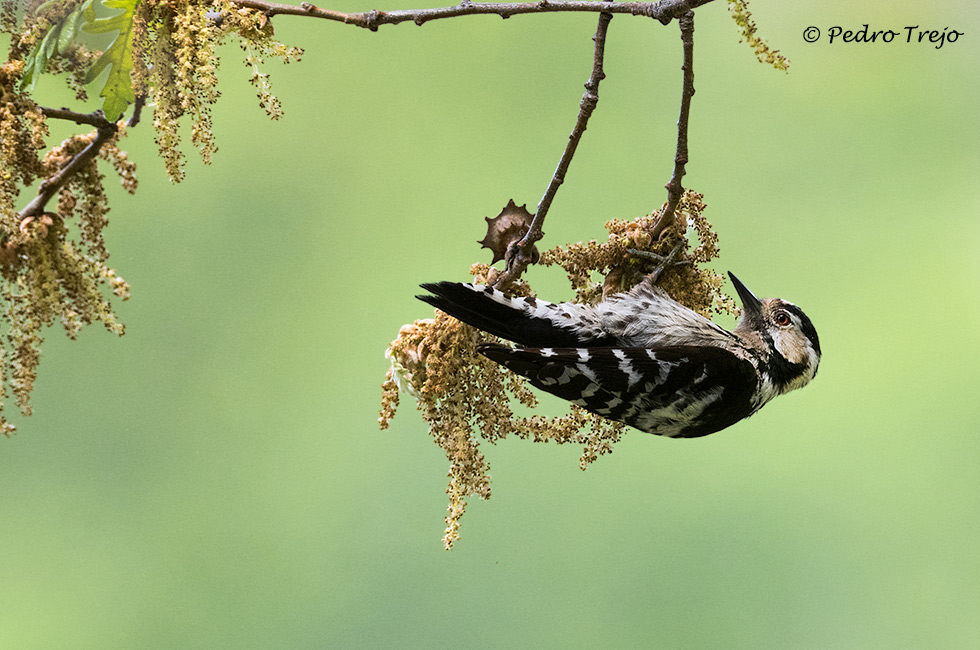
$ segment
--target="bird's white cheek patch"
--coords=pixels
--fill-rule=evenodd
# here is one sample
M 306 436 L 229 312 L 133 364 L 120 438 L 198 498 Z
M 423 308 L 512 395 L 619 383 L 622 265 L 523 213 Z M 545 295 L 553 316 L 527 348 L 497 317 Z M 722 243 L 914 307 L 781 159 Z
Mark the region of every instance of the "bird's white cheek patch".
M 797 364 L 805 362 L 808 356 L 805 350 L 801 347 L 796 339 L 792 334 L 782 331 L 775 332 L 773 343 L 776 349 L 784 359 Z

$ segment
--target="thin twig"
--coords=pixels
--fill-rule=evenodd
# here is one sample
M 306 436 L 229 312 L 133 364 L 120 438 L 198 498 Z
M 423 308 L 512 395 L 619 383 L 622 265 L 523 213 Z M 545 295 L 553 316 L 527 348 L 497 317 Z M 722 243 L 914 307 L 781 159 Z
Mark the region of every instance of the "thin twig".
M 567 171 L 590 118 L 598 102 L 599 83 L 605 78 L 603 66 L 605 42 L 609 24 L 613 17 L 612 13 L 601 13 L 593 40 L 595 44 L 593 66 L 591 74 L 585 85 L 586 90 L 580 102 L 580 110 L 574 127 L 558 165 L 540 202 L 527 232 L 521 240 L 516 243 L 514 254 L 509 256 L 507 270 L 497 278 L 496 286 L 503 286 L 508 282 L 519 277 L 532 261 L 534 244 L 544 237 L 542 227 L 551 204 L 559 188 L 564 182 Z
M 117 129 L 116 124 L 108 121 L 100 111 L 88 114 L 77 113 L 66 109 L 54 109 L 41 107 L 41 111 L 46 117 L 70 120 L 80 124 L 87 124 L 96 127 L 96 136 L 83 150 L 78 153 L 62 168 L 58 172 L 41 183 L 37 195 L 18 215 L 19 220 L 42 215 L 46 205 L 75 173 L 98 154 L 102 146 L 116 135 Z
M 678 123 L 678 134 L 674 168 L 672 175 L 665 187 L 668 192 L 667 205 L 653 229 L 652 236 L 657 239 L 673 222 L 675 211 L 684 191 L 682 181 L 688 160 L 688 128 L 691 100 L 695 92 L 694 84 L 693 55 L 694 11 L 689 11 L 678 18 L 683 48 L 683 80 L 681 105 Z
M 377 11 L 350 13 L 320 8 L 306 1 L 297 6 L 259 0 L 232 0 L 235 5 L 260 10 L 268 16 L 287 15 L 315 17 L 344 23 L 375 31 L 382 25 L 410 22 L 420 25 L 431 20 L 468 15 L 497 15 L 505 19 L 515 15 L 537 13 L 562 12 L 592 12 L 628 14 L 654 18 L 665 24 L 694 8 L 706 4 L 713 0 L 659 0 L 652 2 L 607 2 L 592 0 L 542 0 L 531 2 L 503 3 L 492 2 L 482 3 L 463 1 L 458 5 L 447 7 L 413 10 Z

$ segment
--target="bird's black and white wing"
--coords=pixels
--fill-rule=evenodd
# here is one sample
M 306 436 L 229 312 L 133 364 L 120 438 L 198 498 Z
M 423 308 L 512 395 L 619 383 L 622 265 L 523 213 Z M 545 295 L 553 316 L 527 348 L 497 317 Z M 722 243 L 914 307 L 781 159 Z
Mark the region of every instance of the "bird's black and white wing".
M 752 363 L 722 348 L 681 346 L 658 348 L 515 348 L 494 344 L 485 344 L 478 347 L 481 354 L 530 380 L 532 385 L 604 417 L 622 422 L 648 433 L 673 437 L 698 437 L 718 431 L 750 415 L 762 406 L 752 399 L 758 388 L 758 375 Z

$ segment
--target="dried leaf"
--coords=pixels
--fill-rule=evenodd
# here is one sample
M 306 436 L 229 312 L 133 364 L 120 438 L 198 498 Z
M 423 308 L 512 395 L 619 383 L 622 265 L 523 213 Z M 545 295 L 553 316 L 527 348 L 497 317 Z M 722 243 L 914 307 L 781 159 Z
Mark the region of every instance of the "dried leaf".
M 522 239 L 529 229 L 534 216 L 527 210 L 526 205 L 517 206 L 512 198 L 502 211 L 495 218 L 485 217 L 487 224 L 487 233 L 483 240 L 478 241 L 483 247 L 490 249 L 493 253 L 492 265 L 501 260 L 506 259 L 508 248 Z M 532 257 L 537 260 L 538 254 L 536 248 L 532 248 Z

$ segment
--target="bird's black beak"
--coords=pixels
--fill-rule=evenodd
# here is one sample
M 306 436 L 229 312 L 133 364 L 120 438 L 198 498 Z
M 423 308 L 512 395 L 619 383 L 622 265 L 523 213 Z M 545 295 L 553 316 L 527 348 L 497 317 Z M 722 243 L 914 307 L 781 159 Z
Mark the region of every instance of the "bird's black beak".
M 762 310 L 762 303 L 735 275 L 728 271 L 728 274 L 733 283 L 738 294 L 743 304 L 743 313 L 752 315 L 761 314 Z

